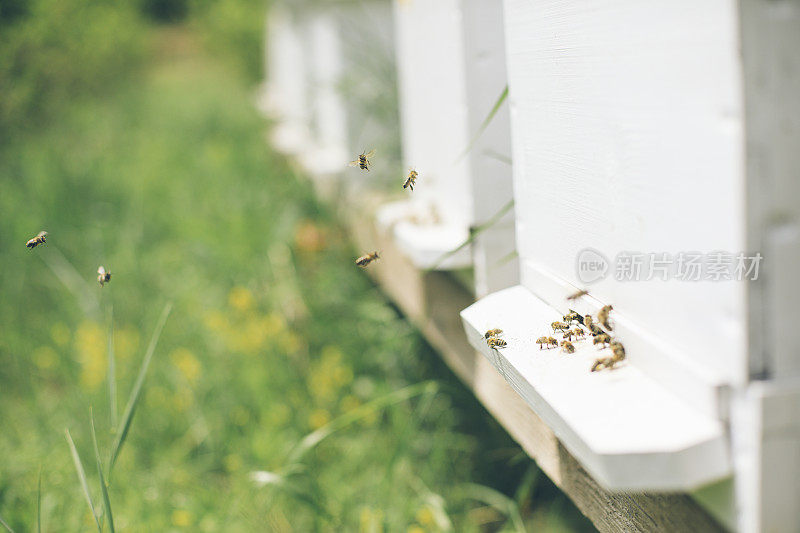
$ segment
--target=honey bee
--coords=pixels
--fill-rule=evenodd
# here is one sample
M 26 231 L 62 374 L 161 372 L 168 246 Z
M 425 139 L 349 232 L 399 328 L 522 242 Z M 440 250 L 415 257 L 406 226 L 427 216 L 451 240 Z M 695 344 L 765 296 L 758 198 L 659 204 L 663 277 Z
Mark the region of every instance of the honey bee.
M 571 339 L 574 334 L 575 333 L 571 330 L 567 329 L 566 330 L 562 330 L 562 334 L 564 339 L 571 340 Z
M 593 372 L 605 369 L 612 369 L 618 361 L 611 357 L 604 358 L 600 358 L 596 360 L 591 368 L 591 372 Z
M 585 338 L 585 333 L 582 328 L 578 327 L 572 330 L 573 335 L 577 338 Z
M 27 241 L 26 246 L 27 248 L 31 249 L 37 246 L 37 245 L 46 243 L 46 237 L 48 233 L 45 231 L 40 231 L 36 236 L 31 239 Z
M 613 358 L 617 361 L 624 360 L 626 356 L 624 347 L 621 342 L 616 340 L 612 340 L 609 345 L 612 350 L 613 354 Z
M 593 342 L 594 345 L 601 344 L 601 348 L 604 348 L 606 344 L 608 344 L 611 340 L 610 336 L 604 333 L 602 333 L 595 336 Z
M 403 185 L 403 189 L 409 188 L 413 191 L 414 187 L 418 174 L 417 170 L 410 169 L 409 173 Z
M 607 305 L 602 307 L 598 313 L 597 316 L 598 321 L 608 330 L 610 331 L 613 329 L 609 322 L 609 312 L 614 309 L 612 305 Z
M 497 337 L 492 337 L 487 340 L 487 345 L 491 348 L 497 349 L 498 348 L 502 348 L 507 346 L 507 342 Z
M 572 311 L 571 308 L 567 314 L 563 316 L 563 320 L 565 323 L 570 324 L 574 321 L 582 322 L 581 321 L 581 317 L 578 313 L 573 310 Z
M 98 276 L 97 278 L 102 288 L 106 282 L 110 282 L 111 277 L 111 273 L 105 269 L 102 265 L 97 269 Z
M 543 345 L 549 345 L 548 341 L 548 337 L 546 337 L 542 336 L 544 337 L 539 337 L 536 341 L 536 343 L 540 345 L 540 351 L 543 347 Z
M 498 328 L 494 328 L 496 329 L 491 329 L 487 331 L 484 335 L 485 340 L 486 339 L 497 336 L 503 333 L 503 330 Z
M 573 344 L 566 340 L 561 342 L 562 351 L 563 351 L 570 354 L 575 352 L 575 348 Z
M 547 337 L 547 343 L 548 347 L 556 347 L 558 346 L 558 342 L 555 338 L 551 337 Z
M 566 323 L 556 321 L 551 323 L 551 327 L 553 328 L 553 332 L 556 333 L 558 329 L 559 330 L 563 330 L 568 329 L 568 327 Z
M 567 300 L 575 300 L 580 298 L 586 295 L 588 295 L 588 291 L 586 290 L 580 290 L 566 297 Z
M 367 266 L 374 261 L 380 258 L 378 250 L 373 252 L 368 253 L 358 258 L 354 263 L 363 268 Z
M 369 171 L 370 163 L 369 159 L 375 155 L 376 151 L 375 148 L 368 153 L 365 154 L 363 151 L 356 160 L 350 162 L 349 166 L 355 167 L 359 167 L 360 169 Z
M 593 324 L 593 320 L 591 315 L 588 314 L 583 317 L 583 325 L 591 330 L 591 325 Z

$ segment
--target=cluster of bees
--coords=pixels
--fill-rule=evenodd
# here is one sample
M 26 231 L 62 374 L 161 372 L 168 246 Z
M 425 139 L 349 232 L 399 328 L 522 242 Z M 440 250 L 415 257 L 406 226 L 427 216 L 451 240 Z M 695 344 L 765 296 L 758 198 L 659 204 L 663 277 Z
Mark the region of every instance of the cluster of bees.
M 46 239 L 48 232 L 44 231 L 40 231 L 37 235 L 27 241 L 25 246 L 29 249 L 32 249 L 38 246 L 46 243 Z M 97 279 L 101 287 L 106 283 L 110 282 L 111 278 L 111 272 L 106 270 L 102 265 L 98 267 L 97 274 L 98 274 Z
M 591 368 L 591 372 L 607 369 L 612 369 L 619 363 L 625 359 L 625 349 L 622 343 L 612 337 L 613 326 L 610 320 L 610 314 L 613 309 L 613 305 L 606 305 L 600 309 L 595 318 L 588 314 L 583 316 L 570 309 L 567 314 L 562 317 L 562 321 L 556 321 L 551 323 L 554 335 L 560 334 L 562 337 L 560 341 L 553 336 L 540 336 L 536 341 L 540 349 L 561 347 L 563 352 L 570 354 L 575 353 L 575 346 L 573 342 L 586 339 L 585 327 L 593 338 L 593 345 L 599 345 L 602 350 L 607 347 L 611 348 L 612 356 L 597 358 Z M 494 349 L 502 348 L 507 346 L 507 342 L 501 338 L 502 330 L 495 328 L 487 331 L 484 336 L 488 346 Z M 568 297 L 567 300 L 576 300 L 586 295 L 588 291 L 582 290 Z
M 377 150 L 373 149 L 367 153 L 363 152 L 354 160 L 347 164 L 352 167 L 357 167 L 363 170 L 369 171 L 371 164 L 370 160 L 375 154 Z M 378 250 L 365 254 L 357 258 L 355 262 L 357 266 L 364 268 L 374 261 L 380 258 Z M 413 192 L 419 172 L 412 168 L 406 178 L 403 184 L 403 189 L 409 189 Z

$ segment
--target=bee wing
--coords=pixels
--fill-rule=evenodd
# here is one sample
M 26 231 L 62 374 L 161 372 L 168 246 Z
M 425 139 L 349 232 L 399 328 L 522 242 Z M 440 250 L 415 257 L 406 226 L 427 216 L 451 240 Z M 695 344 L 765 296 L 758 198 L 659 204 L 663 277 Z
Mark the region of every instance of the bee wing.
M 374 156 L 376 152 L 376 149 L 372 149 L 369 153 L 365 154 L 366 159 L 367 158 L 370 158 Z
M 49 233 L 46 231 L 40 231 L 37 235 L 37 237 L 42 237 L 47 235 Z
M 97 271 L 99 276 L 104 276 L 106 272 L 103 266 L 99 266 L 98 270 Z
M 348 166 L 352 167 L 356 167 L 359 166 L 359 161 L 357 160 L 355 160 L 348 163 Z

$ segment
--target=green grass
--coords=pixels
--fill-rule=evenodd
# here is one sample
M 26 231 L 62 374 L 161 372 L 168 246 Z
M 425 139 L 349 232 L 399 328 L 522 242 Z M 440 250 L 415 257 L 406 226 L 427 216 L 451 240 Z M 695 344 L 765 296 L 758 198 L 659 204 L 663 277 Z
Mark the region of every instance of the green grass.
M 42 531 L 84 531 L 113 524 L 118 531 L 359 531 L 512 530 L 521 524 L 535 530 L 586 530 L 588 525 L 444 367 L 419 336 L 352 262 L 354 252 L 334 219 L 314 199 L 310 187 L 264 144 L 265 124 L 253 112 L 251 86 L 232 70 L 206 54 L 193 33 L 168 27 L 156 33 L 148 69 L 108 97 L 66 104 L 47 127 L 21 135 L 0 147 L 0 420 L 0 516 L 15 531 L 32 531 L 41 516 Z M 49 231 L 47 245 L 28 251 L 23 244 L 41 229 Z M 102 290 L 94 277 L 100 263 L 114 274 Z M 253 472 L 273 473 L 272 483 L 255 483 Z M 130 398 L 118 418 L 116 391 Z M 97 469 L 84 469 L 81 460 L 94 456 Z M 165 304 L 173 307 L 165 324 Z

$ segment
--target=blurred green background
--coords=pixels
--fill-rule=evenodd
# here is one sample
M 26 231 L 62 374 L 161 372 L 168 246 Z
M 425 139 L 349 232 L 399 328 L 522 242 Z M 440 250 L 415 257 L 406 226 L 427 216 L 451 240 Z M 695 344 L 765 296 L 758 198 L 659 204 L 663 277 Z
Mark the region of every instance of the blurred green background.
M 110 530 L 89 426 L 93 415 L 114 525 L 120 531 L 407 531 L 592 530 L 590 525 L 487 414 L 373 284 L 351 263 L 355 253 L 334 217 L 315 201 L 310 186 L 264 143 L 266 125 L 253 109 L 255 86 L 263 78 L 263 29 L 267 6 L 260 0 L 0 0 L 0 481 L 0 516 L 13 531 L 53 531 L 96 530 L 64 432 L 69 429 L 86 472 L 87 486 L 102 528 Z M 131 426 L 112 474 L 108 459 L 150 338 L 167 301 L 174 305 L 157 343 Z M 23 244 L 43 228 L 49 232 L 47 244 L 28 251 Z M 94 277 L 100 263 L 113 273 L 112 283 L 101 289 Z

